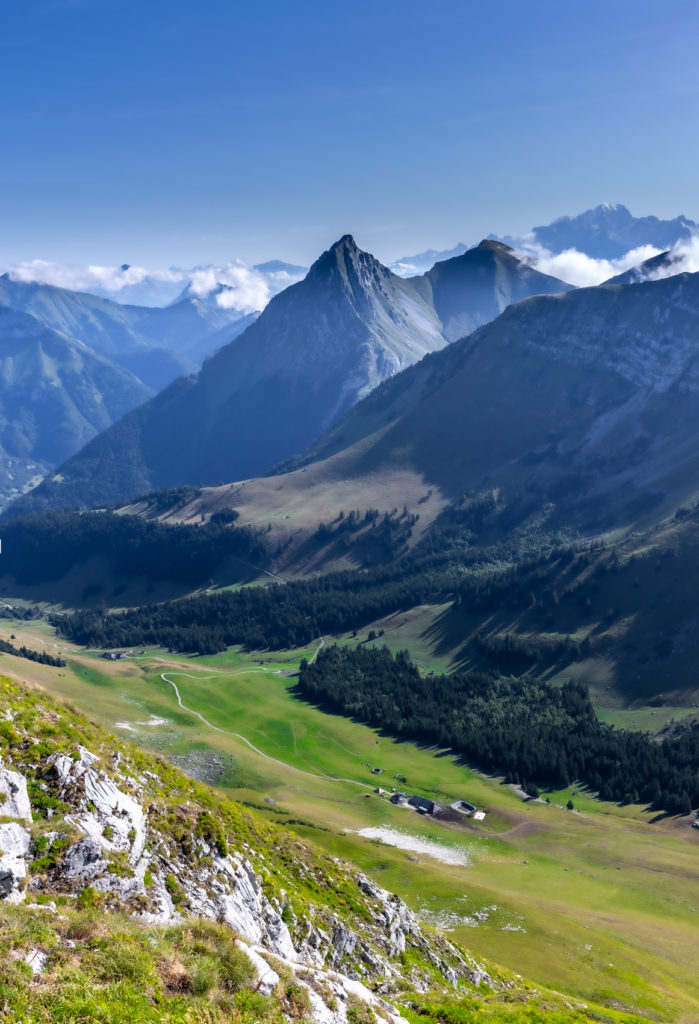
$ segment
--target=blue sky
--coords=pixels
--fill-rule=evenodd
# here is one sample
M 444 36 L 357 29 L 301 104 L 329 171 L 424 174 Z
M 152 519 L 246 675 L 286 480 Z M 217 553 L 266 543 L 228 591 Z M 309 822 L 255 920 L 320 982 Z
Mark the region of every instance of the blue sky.
M 307 263 L 345 231 L 385 261 L 426 248 L 476 242 L 489 232 L 517 234 L 564 213 L 576 213 L 601 201 L 624 202 L 635 213 L 699 218 L 699 63 L 696 59 L 699 5 L 691 0 L 445 0 L 271 0 L 255 5 L 225 0 L 4 0 L 0 33 L 0 263 L 29 259 L 188 265 L 237 257 L 253 262 L 275 257 Z

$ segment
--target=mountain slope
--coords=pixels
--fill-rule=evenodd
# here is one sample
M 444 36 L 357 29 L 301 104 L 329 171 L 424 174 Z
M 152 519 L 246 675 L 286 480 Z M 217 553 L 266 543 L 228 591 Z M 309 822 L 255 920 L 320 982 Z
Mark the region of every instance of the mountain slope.
M 190 990 L 187 980 L 197 967 L 196 952 L 213 954 L 222 975 L 218 994 L 214 984 L 190 991 L 220 996 L 247 985 L 272 995 L 283 977 L 311 990 L 301 979 L 317 977 L 316 991 L 334 994 L 352 1005 L 352 993 L 373 1022 L 372 1006 L 396 1022 L 399 1014 L 365 986 L 399 978 L 403 987 L 424 991 L 435 986 L 497 988 L 500 983 L 443 937 L 423 927 L 405 905 L 344 862 L 302 846 L 290 833 L 246 811 L 219 793 L 189 779 L 164 762 L 119 742 L 68 708 L 6 679 L 0 679 L 3 746 L 0 780 L 3 821 L 0 825 L 0 899 L 12 906 L 43 904 L 45 916 L 60 903 L 68 907 L 122 915 L 118 929 L 130 947 L 139 924 L 157 946 L 169 933 L 161 926 L 189 926 L 179 932 L 185 961 L 176 965 L 176 946 L 169 967 L 148 979 L 160 999 Z M 21 950 L 28 937 L 38 940 L 38 970 L 27 975 L 48 973 L 64 961 L 68 935 L 48 937 L 20 931 L 10 938 L 10 950 Z M 324 1024 L 352 1022 L 352 1015 L 334 1017 L 323 1001 L 304 996 L 305 1013 Z M 107 951 L 118 979 L 123 961 L 117 948 Z M 0 927 L 4 945 L 7 939 L 5 914 Z M 87 937 L 76 927 L 72 937 L 79 941 Z M 20 971 L 14 983 L 22 990 Z M 88 939 L 97 936 L 88 924 Z
M 0 303 L 18 311 L 29 313 L 52 329 L 76 338 L 96 351 L 134 373 L 156 391 L 184 372 L 189 372 L 198 367 L 190 354 L 206 337 L 238 319 L 240 314 L 191 299 L 163 308 L 142 307 L 123 305 L 108 299 L 42 284 L 12 281 L 7 274 L 0 277 Z
M 436 263 L 425 276 L 431 287 L 433 305 L 442 323 L 444 336 L 451 342 L 464 337 L 482 325 L 494 319 L 509 305 L 534 295 L 563 293 L 571 290 L 573 286 L 535 270 L 515 257 L 511 248 L 497 241 L 484 240 L 478 246 L 448 260 Z
M 126 500 L 146 491 L 185 483 L 198 485 L 258 475 L 303 449 L 377 385 L 446 344 L 463 325 L 481 323 L 497 314 L 510 297 L 570 287 L 520 264 L 503 246 L 489 242 L 435 269 L 431 275 L 405 280 L 394 275 L 370 255 L 359 250 L 350 236 L 344 236 L 314 264 L 305 280 L 275 297 L 257 320 L 239 337 L 206 361 L 198 377 L 179 381 L 94 442 L 30 499 L 34 507 Z M 101 470 L 110 465 L 109 479 Z
M 76 341 L 47 328 L 32 316 L 0 306 L 0 450 L 2 454 L 0 473 L 0 500 L 4 503 L 26 487 L 29 482 L 59 464 L 126 412 L 147 400 L 153 394 L 135 376 Z
M 607 286 L 530 299 L 509 307 L 498 319 L 387 382 L 347 414 L 297 462 L 293 472 L 247 483 L 216 499 L 240 509 L 243 522 L 249 516 L 265 522 L 281 502 L 296 509 L 311 493 L 325 520 L 350 507 L 408 508 L 424 520 L 464 494 L 503 488 L 510 498 L 519 493 L 532 510 L 553 501 L 564 524 L 593 530 L 612 524 L 648 523 L 648 517 L 676 507 L 699 488 L 699 405 L 699 275 L 682 274 L 665 280 L 625 286 Z M 369 501 L 372 491 L 384 494 L 389 506 Z

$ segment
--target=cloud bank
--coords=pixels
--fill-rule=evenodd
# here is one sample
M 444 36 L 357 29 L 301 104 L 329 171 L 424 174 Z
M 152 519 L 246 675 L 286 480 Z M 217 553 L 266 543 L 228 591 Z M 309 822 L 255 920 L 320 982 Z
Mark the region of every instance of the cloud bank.
M 274 293 L 271 283 L 263 273 L 237 260 L 228 263 L 223 267 L 210 267 L 194 270 L 191 274 L 187 293 L 195 297 L 212 301 L 220 308 L 234 310 L 244 315 L 257 310 L 262 310 Z
M 633 268 L 639 268 L 636 280 L 655 280 L 685 272 L 699 272 L 699 234 L 690 238 L 681 240 L 671 249 L 668 258 L 660 265 L 653 268 L 640 267 L 644 262 L 660 254 L 661 250 L 651 245 L 644 245 L 631 250 L 618 259 L 597 259 L 575 249 L 569 249 L 556 255 L 540 245 L 531 236 L 523 238 L 515 250 L 515 254 L 539 271 L 553 276 L 579 287 L 585 287 L 597 285 Z
M 222 265 L 189 268 L 148 269 L 136 266 L 105 266 L 97 265 L 79 266 L 36 259 L 7 266 L 4 271 L 16 282 L 46 284 L 74 291 L 88 292 L 122 302 L 154 306 L 167 305 L 182 295 L 209 302 L 221 308 L 245 315 L 263 309 L 272 297 L 302 277 L 283 270 L 265 272 L 249 266 L 237 259 Z
M 84 267 L 35 259 L 8 266 L 7 270 L 12 280 L 48 284 L 76 291 L 90 291 L 101 289 L 115 294 L 127 287 L 140 284 L 149 277 L 160 281 L 176 283 L 184 280 L 184 272 L 177 269 L 149 271 L 144 268 L 125 265 L 121 267 L 113 266 L 88 265 Z
M 568 283 L 581 287 L 593 286 L 624 272 L 659 254 L 660 250 L 650 245 L 641 246 L 631 250 L 616 260 L 597 259 L 575 249 L 570 249 L 558 254 L 554 254 L 533 240 L 524 239 L 515 251 L 515 255 L 527 262 L 540 272 L 556 277 Z

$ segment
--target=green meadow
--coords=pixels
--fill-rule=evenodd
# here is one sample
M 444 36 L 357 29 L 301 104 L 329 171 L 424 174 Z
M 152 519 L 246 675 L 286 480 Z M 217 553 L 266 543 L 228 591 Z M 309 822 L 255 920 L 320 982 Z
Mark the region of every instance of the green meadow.
M 0 656 L 1 670 L 61 696 L 116 733 L 162 755 L 296 831 L 302 838 L 358 865 L 384 887 L 401 895 L 426 922 L 439 926 L 468 949 L 572 998 L 639 1013 L 650 1019 L 694 1024 L 699 1018 L 699 997 L 696 993 L 696 951 L 699 945 L 699 832 L 684 818 L 653 821 L 644 808 L 601 803 L 576 787 L 526 802 L 499 778 L 486 777 L 444 751 L 397 742 L 375 730 L 318 709 L 294 696 L 295 675 L 301 656 L 313 657 L 317 643 L 304 650 L 249 655 L 235 649 L 214 657 L 184 657 L 153 649 L 113 662 L 57 641 L 47 624 L 2 621 L 0 636 L 36 647 L 59 643 L 68 667 L 52 668 L 7 655 Z M 484 822 L 442 822 L 390 804 L 377 787 L 426 794 L 444 805 L 463 797 L 487 812 Z M 178 707 L 174 682 L 188 711 Z M 405 631 L 422 627 L 407 621 Z

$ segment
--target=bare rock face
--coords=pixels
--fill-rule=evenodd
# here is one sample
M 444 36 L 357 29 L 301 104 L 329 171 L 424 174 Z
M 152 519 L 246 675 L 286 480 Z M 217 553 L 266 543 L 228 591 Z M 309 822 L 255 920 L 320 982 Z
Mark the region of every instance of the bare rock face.
M 0 766 L 0 816 L 14 818 L 28 822 L 32 821 L 31 807 L 28 795 L 26 779 L 19 773 Z
M 10 823 L 0 824 L 0 899 L 13 903 L 19 903 L 25 899 L 24 886 L 27 872 L 26 861 L 30 848 L 30 837 L 29 830 L 17 823 Z
M 79 757 L 75 760 L 66 755 L 57 755 L 52 763 L 62 789 L 69 794 L 73 791 L 83 796 L 81 813 L 71 816 L 70 821 L 108 850 L 128 852 L 131 863 L 136 863 L 140 857 L 145 841 L 144 812 L 139 802 L 132 796 L 120 790 L 108 776 L 92 767 L 99 759 L 82 746 L 78 749 Z

